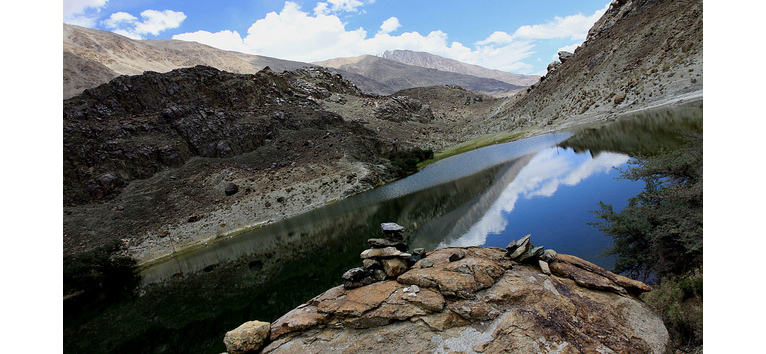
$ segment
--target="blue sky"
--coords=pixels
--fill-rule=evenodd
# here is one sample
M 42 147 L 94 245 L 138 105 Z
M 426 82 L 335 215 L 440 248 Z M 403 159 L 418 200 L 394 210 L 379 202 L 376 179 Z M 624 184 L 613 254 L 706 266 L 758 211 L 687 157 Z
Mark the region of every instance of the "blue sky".
M 572 50 L 584 40 L 588 30 L 607 8 L 610 0 L 554 1 L 472 1 L 426 0 L 415 1 L 393 0 L 329 0 L 321 1 L 249 0 L 190 1 L 170 0 L 64 0 L 63 22 L 115 32 L 136 39 L 172 38 L 199 42 L 223 49 L 286 59 L 308 62 L 367 54 L 379 54 L 386 50 L 401 49 L 423 51 L 490 68 L 518 73 L 542 75 L 559 50 Z

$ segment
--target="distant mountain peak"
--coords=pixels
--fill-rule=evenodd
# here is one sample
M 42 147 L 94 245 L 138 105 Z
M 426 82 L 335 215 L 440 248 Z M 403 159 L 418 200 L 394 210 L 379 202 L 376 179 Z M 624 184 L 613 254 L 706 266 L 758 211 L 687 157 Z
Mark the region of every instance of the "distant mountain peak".
M 535 75 L 527 75 L 511 73 L 499 70 L 491 69 L 472 64 L 465 63 L 426 52 L 396 49 L 398 50 L 388 50 L 378 55 L 379 57 L 407 64 L 444 71 L 493 79 L 520 86 L 528 86 L 536 83 L 540 77 Z

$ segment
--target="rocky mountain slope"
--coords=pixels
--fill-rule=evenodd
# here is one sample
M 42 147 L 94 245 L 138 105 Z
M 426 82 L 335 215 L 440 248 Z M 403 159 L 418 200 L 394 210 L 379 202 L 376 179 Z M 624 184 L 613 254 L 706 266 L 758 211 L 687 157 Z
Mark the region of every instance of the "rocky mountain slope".
M 374 88 L 363 83 L 358 83 L 361 89 L 366 92 L 385 95 L 401 90 L 416 87 L 424 87 L 440 85 L 457 85 L 471 91 L 492 96 L 501 96 L 508 95 L 523 88 L 524 86 L 513 84 L 490 78 L 486 78 L 459 73 L 439 70 L 415 65 L 411 65 L 371 55 L 363 55 L 358 57 L 344 58 L 338 58 L 314 63 L 314 64 L 339 70 L 363 76 L 382 85 Z
M 506 101 L 498 112 L 495 130 L 509 130 L 524 127 L 536 127 L 546 129 L 558 129 L 624 112 L 666 103 L 673 100 L 701 99 L 703 86 L 703 5 L 701 0 L 616 0 L 589 32 L 587 39 L 574 53 L 560 53 L 561 62 L 556 61 L 549 65 L 547 74 L 525 92 Z
M 325 69 L 314 67 L 279 73 L 266 69 L 253 74 L 234 74 L 203 65 L 164 73 L 150 72 L 134 76 L 123 76 L 64 101 L 63 147 L 64 153 L 64 253 L 69 254 L 91 249 L 113 239 L 122 239 L 130 254 L 144 263 L 182 248 L 196 245 L 253 225 L 284 217 L 366 190 L 393 177 L 392 166 L 383 157 L 391 151 L 415 147 L 440 149 L 459 142 L 461 126 L 479 123 L 473 116 L 487 116 L 499 101 L 455 86 L 414 89 L 386 97 L 366 95 L 349 81 Z
M 110 32 L 63 24 L 64 99 L 80 94 L 84 89 L 98 86 L 120 75 L 137 75 L 146 71 L 167 72 L 174 69 L 199 65 L 207 65 L 227 72 L 252 74 L 267 66 L 276 71 L 293 70 L 310 64 L 222 50 L 197 43 L 175 40 L 135 40 Z
M 490 69 L 475 65 L 469 64 L 446 58 L 425 52 L 419 52 L 407 50 L 389 50 L 379 55 L 379 57 L 396 61 L 402 63 L 439 70 L 498 80 L 511 84 L 525 87 L 536 83 L 540 77 L 536 75 L 530 75 L 516 74 L 503 71 Z

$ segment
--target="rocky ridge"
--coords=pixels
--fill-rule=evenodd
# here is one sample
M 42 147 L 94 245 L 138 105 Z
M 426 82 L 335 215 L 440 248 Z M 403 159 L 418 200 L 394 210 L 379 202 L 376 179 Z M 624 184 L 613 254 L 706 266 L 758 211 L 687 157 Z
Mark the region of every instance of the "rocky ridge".
M 407 50 L 388 50 L 378 56 L 382 58 L 393 60 L 401 63 L 439 70 L 493 79 L 505 82 L 511 84 L 525 87 L 534 84 L 539 80 L 539 76 L 535 75 L 530 75 L 516 74 L 498 70 L 488 69 L 480 66 L 464 63 L 425 52 L 419 52 Z
M 253 330 L 253 345 L 246 348 L 226 345 L 230 354 L 258 350 L 264 353 L 343 352 L 401 351 L 404 344 L 408 352 L 505 352 L 620 353 L 624 352 L 663 353 L 668 345 L 668 333 L 659 317 L 635 295 L 652 289 L 643 283 L 619 276 L 582 259 L 532 245 L 528 236 L 510 243 L 506 250 L 483 247 L 445 248 L 426 253 L 406 254 L 392 246 L 377 248 L 387 243 L 400 244 L 405 240 L 395 237 L 369 240 L 372 248 L 361 253 L 366 267 L 355 268 L 344 274 L 344 284 L 331 289 L 292 310 L 272 323 L 252 322 L 228 333 L 224 342 L 230 344 L 232 338 L 249 338 L 246 327 L 259 323 L 258 330 Z M 352 275 L 365 269 L 372 269 L 381 273 L 351 281 Z M 393 271 L 387 267 L 380 267 L 380 262 L 410 263 Z
M 524 88 L 525 86 L 510 83 L 493 78 L 482 77 L 451 71 L 445 71 L 416 65 L 412 65 L 371 55 L 363 55 L 357 57 L 332 59 L 324 61 L 314 62 L 313 64 L 338 70 L 345 76 L 349 73 L 360 75 L 375 82 L 375 86 L 370 86 L 364 81 L 356 82 L 363 91 L 376 94 L 387 95 L 398 91 L 416 87 L 422 87 L 446 85 L 458 85 L 470 91 L 497 97 L 506 96 Z
M 560 60 L 550 64 L 546 75 L 525 91 L 503 102 L 493 119 L 497 124 L 481 129 L 484 134 L 517 129 L 531 129 L 548 131 L 564 129 L 585 123 L 612 118 L 621 113 L 684 100 L 701 100 L 703 84 L 703 59 L 702 0 L 614 0 L 604 15 L 592 27 L 585 42 L 572 53 L 559 53 Z

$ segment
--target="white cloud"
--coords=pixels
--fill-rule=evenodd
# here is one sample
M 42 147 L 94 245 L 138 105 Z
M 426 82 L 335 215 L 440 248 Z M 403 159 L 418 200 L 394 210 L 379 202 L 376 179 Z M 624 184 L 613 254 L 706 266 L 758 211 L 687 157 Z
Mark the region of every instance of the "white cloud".
M 390 17 L 390 18 L 384 21 L 380 27 L 380 29 L 379 33 L 387 34 L 392 32 L 401 27 L 401 25 L 397 17 Z
M 365 28 L 345 29 L 346 24 L 338 17 L 340 13 L 362 13 L 364 5 L 373 2 L 361 0 L 329 0 L 317 4 L 312 13 L 304 12 L 296 2 L 287 1 L 280 12 L 272 12 L 253 23 L 244 36 L 232 31 L 211 32 L 200 31 L 175 35 L 174 39 L 194 41 L 223 49 L 298 61 L 311 62 L 335 58 L 381 53 L 386 50 L 401 49 L 427 52 L 468 63 L 506 71 L 529 74 L 534 70 L 534 66 L 523 61 L 534 55 L 535 40 L 555 36 L 559 38 L 581 38 L 604 11 L 600 10 L 590 16 L 578 15 L 557 18 L 542 25 L 524 26 L 512 34 L 499 31 L 493 33 L 486 39 L 476 43 L 470 48 L 459 42 L 450 42 L 447 33 L 437 30 L 424 35 L 417 32 L 406 32 L 396 35 L 390 35 L 402 26 L 396 17 L 392 17 L 383 22 L 378 33 L 369 38 Z
M 581 42 L 585 40 L 588 31 L 593 25 L 605 12 L 609 8 L 609 3 L 603 8 L 598 10 L 589 16 L 579 14 L 562 17 L 556 16 L 554 19 L 543 24 L 530 25 L 520 26 L 512 35 L 502 31 L 496 31 L 484 40 L 475 43 L 480 46 L 487 45 L 505 45 L 519 39 L 525 39 L 529 40 L 540 39 L 552 39 L 556 38 L 578 40 Z
M 87 9 L 92 9 L 97 11 L 106 6 L 107 0 L 64 0 L 63 5 L 63 13 L 64 17 L 72 16 L 84 13 Z
M 241 35 L 236 31 L 231 31 L 227 30 L 214 33 L 200 30 L 192 33 L 185 33 L 173 36 L 173 39 L 198 42 L 204 44 L 210 45 L 220 49 L 248 53 L 251 51 L 244 44 Z
M 101 9 L 105 7 L 108 0 L 65 0 L 63 3 L 63 22 L 86 27 L 93 27 L 97 23 Z
M 324 15 L 335 14 L 343 12 L 364 12 L 360 8 L 366 3 L 358 0 L 329 0 L 326 2 L 318 2 L 313 12 L 317 15 Z M 365 2 L 368 3 L 372 3 L 375 1 L 373 0 Z
M 178 12 L 170 10 L 159 11 L 155 10 L 145 10 L 139 15 L 144 19 L 140 21 L 137 17 L 124 12 L 113 13 L 109 18 L 101 22 L 102 25 L 116 33 L 135 39 L 142 39 L 144 35 L 149 34 L 156 35 L 165 30 L 179 27 L 186 18 L 186 15 L 182 12 Z
M 118 12 L 113 14 L 106 20 L 102 21 L 102 23 L 105 27 L 112 28 L 117 28 L 125 24 L 129 24 L 134 22 L 139 19 L 134 16 L 124 12 Z

